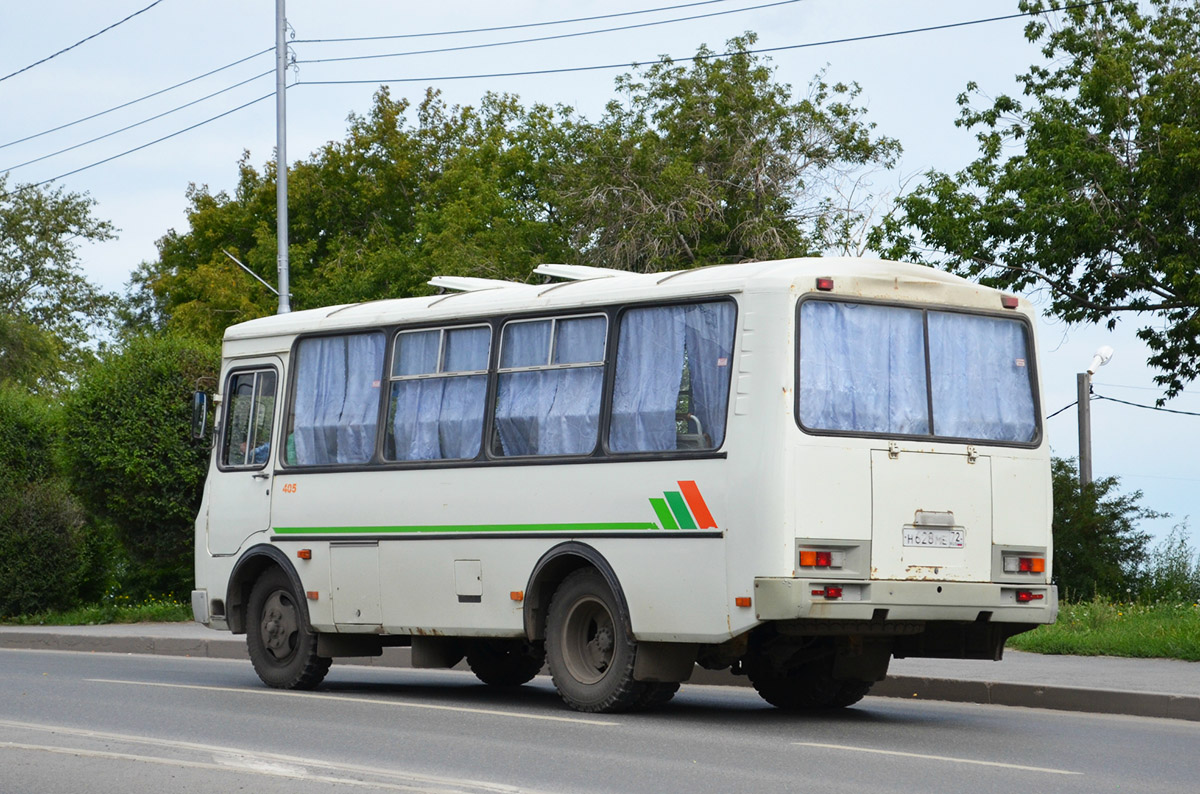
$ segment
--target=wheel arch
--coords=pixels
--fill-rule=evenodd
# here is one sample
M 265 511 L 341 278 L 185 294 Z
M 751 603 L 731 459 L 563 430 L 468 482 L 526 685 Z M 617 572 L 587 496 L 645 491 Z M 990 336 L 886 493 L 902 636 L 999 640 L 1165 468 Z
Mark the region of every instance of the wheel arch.
M 239 559 L 231 572 L 227 590 L 226 615 L 230 631 L 234 634 L 244 634 L 246 630 L 246 612 L 251 590 L 255 582 L 264 572 L 273 567 L 282 570 L 289 580 L 294 592 L 302 599 L 304 591 L 302 583 L 293 565 L 284 553 L 275 546 L 260 544 L 250 548 Z M 305 622 L 308 623 L 307 608 L 303 614 Z
M 620 617 L 626 630 L 632 635 L 631 619 L 627 601 L 616 573 L 603 554 L 590 545 L 577 541 L 568 541 L 556 545 L 544 553 L 533 569 L 525 590 L 523 605 L 524 630 L 527 639 L 531 641 L 544 640 L 547 614 L 551 597 L 561 582 L 571 573 L 582 568 L 593 568 L 599 572 L 615 598 L 621 613 Z

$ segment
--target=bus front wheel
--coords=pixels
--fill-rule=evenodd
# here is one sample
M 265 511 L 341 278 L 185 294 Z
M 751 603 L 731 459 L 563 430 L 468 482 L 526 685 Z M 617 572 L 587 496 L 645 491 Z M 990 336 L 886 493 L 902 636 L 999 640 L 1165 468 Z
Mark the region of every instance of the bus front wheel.
M 564 701 L 574 709 L 585 712 L 616 712 L 638 707 L 645 698 L 645 684 L 634 680 L 633 671 L 637 645 L 626 628 L 627 623 L 618 602 L 600 573 L 590 567 L 572 572 L 559 585 L 550 602 L 546 628 L 546 652 L 554 684 Z
M 332 660 L 317 655 L 317 638 L 308 625 L 304 606 L 285 573 L 280 568 L 271 568 L 260 576 L 252 588 L 248 604 L 247 643 L 250 659 L 261 680 L 269 686 L 286 689 L 312 689 L 324 679 Z

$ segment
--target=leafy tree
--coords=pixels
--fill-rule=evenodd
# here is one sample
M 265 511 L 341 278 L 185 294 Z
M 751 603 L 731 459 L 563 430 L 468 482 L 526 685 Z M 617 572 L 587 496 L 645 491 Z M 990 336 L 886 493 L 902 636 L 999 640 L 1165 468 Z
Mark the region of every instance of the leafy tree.
M 131 591 L 145 595 L 188 591 L 191 581 L 193 526 L 209 458 L 207 449 L 190 441 L 191 391 L 217 373 L 218 359 L 215 347 L 176 336 L 162 335 L 131 338 L 120 351 L 108 351 L 83 375 L 66 400 L 63 426 L 64 457 L 74 491 L 92 516 L 110 522 L 135 567 Z
M 26 185 L 7 190 L 8 175 L 0 175 L 0 383 L 8 382 L 31 388 L 49 388 L 62 385 L 61 370 L 74 371 L 88 355 L 81 346 L 90 339 L 92 328 L 106 321 L 113 299 L 96 288 L 79 272 L 77 247 L 81 242 L 108 240 L 112 235 L 111 224 L 92 218 L 93 199 L 67 192 L 62 188 L 42 188 Z
M 445 105 L 436 92 L 429 92 L 417 111 L 415 126 L 407 121 L 408 103 L 381 89 L 366 117 L 351 115 L 347 140 L 328 144 L 289 173 L 289 262 L 294 306 L 300 308 L 427 293 L 426 280 L 437 272 L 525 278 L 535 264 L 566 257 L 566 233 L 557 228 L 547 201 L 539 196 L 540 177 L 550 165 L 540 138 L 554 135 L 554 111 L 540 107 L 526 111 L 513 97 L 488 94 L 478 108 Z M 238 257 L 268 282 L 276 281 L 275 188 L 274 166 L 269 164 L 260 173 L 242 158 L 238 187 L 233 196 L 191 186 L 188 233 L 170 232 L 159 241 L 160 260 L 142 264 L 135 275 L 129 324 L 165 327 L 215 341 L 229 324 L 273 313 L 277 299 L 234 266 L 222 249 Z
M 1095 480 L 1086 487 L 1080 486 L 1076 461 L 1056 458 L 1052 462 L 1053 501 L 1054 580 L 1064 598 L 1077 601 L 1095 598 L 1126 599 L 1137 593 L 1140 574 L 1147 561 L 1148 534 L 1137 529 L 1137 521 L 1158 518 L 1161 514 L 1140 505 L 1141 490 L 1120 496 L 1115 492 L 1120 479 L 1111 476 Z
M 1126 1 L 1066 5 L 1060 0 L 1022 0 L 1021 9 L 1037 14 L 1026 27 L 1026 38 L 1041 43 L 1045 62 L 1018 76 L 1025 97 L 1000 96 L 978 109 L 971 102 L 981 96 L 973 82 L 961 97 L 958 126 L 976 131 L 981 156 L 955 175 L 931 171 L 924 185 L 902 200 L 903 212 L 878 230 L 875 243 L 894 257 L 928 260 L 991 285 L 1017 290 L 1048 286 L 1051 313 L 1069 322 L 1102 322 L 1112 329 L 1120 316 L 1137 315 L 1143 324 L 1138 333 L 1152 351 L 1149 364 L 1159 370 L 1156 380 L 1172 397 L 1200 373 L 1200 183 L 1200 4 L 1175 0 Z
M 865 167 L 892 167 L 901 148 L 896 140 L 873 136 L 874 125 L 865 121 L 865 109 L 853 105 L 860 91 L 855 84 L 828 84 L 822 74 L 813 79 L 804 98 L 794 100 L 790 85 L 777 82 L 766 61 L 747 52 L 757 39 L 754 33 L 727 42 L 728 57 L 720 57 L 704 46 L 688 66 L 665 58 L 637 73 L 619 77 L 616 86 L 627 102 L 612 101 L 599 125 L 580 128 L 583 146 L 567 193 L 580 217 L 580 251 L 590 263 L 633 270 L 652 271 L 819 253 L 842 241 L 826 239 L 826 233 L 839 227 L 828 221 L 837 214 L 832 189 L 839 180 Z
M 293 306 L 298 308 L 422 294 L 435 273 L 524 280 L 542 262 L 578 262 L 640 270 L 678 268 L 817 252 L 840 243 L 850 225 L 836 221 L 854 213 L 835 201 L 839 182 L 867 168 L 891 167 L 900 145 L 876 135 L 856 102 L 858 87 L 814 80 L 807 96 L 796 101 L 763 60 L 746 53 L 755 36 L 749 34 L 728 44 L 735 54 L 721 59 L 705 48 L 688 66 L 664 60 L 616 82 L 626 102 L 612 102 L 601 121 L 593 123 L 566 107 L 524 106 L 512 95 L 486 94 L 477 106 L 448 106 L 431 90 L 415 109 L 381 89 L 366 116 L 351 115 L 346 140 L 327 144 L 289 173 L 289 239 Z M 275 178 L 272 164 L 259 171 L 243 159 L 234 196 L 191 187 L 188 232 L 171 231 L 159 241 L 159 260 L 143 264 L 135 275 L 130 320 L 217 340 L 226 325 L 273 312 L 276 300 L 237 269 L 221 250 L 226 248 L 271 283 L 275 280 Z

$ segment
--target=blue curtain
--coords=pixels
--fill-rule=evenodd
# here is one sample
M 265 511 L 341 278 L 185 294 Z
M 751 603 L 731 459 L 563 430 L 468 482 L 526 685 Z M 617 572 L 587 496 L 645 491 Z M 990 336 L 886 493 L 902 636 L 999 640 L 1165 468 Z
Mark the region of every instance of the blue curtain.
M 538 369 L 520 372 L 503 372 L 499 374 L 495 419 L 503 455 L 545 455 L 586 454 L 594 448 L 598 432 L 600 399 L 604 368 L 596 366 L 559 369 Z M 551 321 L 509 323 L 505 326 L 501 350 L 501 367 L 544 367 L 550 359 Z M 605 318 L 571 318 L 553 323 L 557 329 L 555 364 L 602 360 L 604 348 Z
M 485 374 L 457 375 L 453 373 L 486 371 L 490 345 L 490 329 L 482 327 L 445 330 L 443 360 L 439 365 L 437 356 L 442 342 L 441 330 L 401 334 L 398 338 L 394 375 L 444 374 L 443 377 L 407 379 L 395 382 L 392 387 L 393 415 L 391 434 L 395 460 L 469 459 L 478 456 L 481 444 L 487 379 Z
M 735 310 L 731 302 L 723 301 L 689 306 L 684 309 L 685 337 L 691 382 L 692 398 L 691 413 L 697 416 L 705 433 L 710 437 L 712 449 L 720 447 L 723 441 L 728 404 Z
M 1037 429 L 1030 372 L 1028 346 L 1024 325 L 1016 320 L 948 312 L 930 312 L 928 320 L 931 382 L 934 412 L 934 433 L 941 436 L 1027 443 L 1033 439 Z
M 293 426 L 296 462 L 301 465 L 364 462 L 371 458 L 374 450 L 383 359 L 384 341 L 382 334 L 360 334 L 351 336 L 309 338 L 300 343 L 297 353 L 297 388 Z
M 811 300 L 802 304 L 800 315 L 800 415 L 803 426 L 816 429 L 905 434 L 928 434 L 929 430 L 922 313 L 918 310 L 887 306 Z
M 656 307 L 626 311 L 622 317 L 619 335 L 609 445 L 615 451 L 621 452 L 674 450 L 677 445 L 676 413 L 685 355 L 684 313 L 678 307 Z

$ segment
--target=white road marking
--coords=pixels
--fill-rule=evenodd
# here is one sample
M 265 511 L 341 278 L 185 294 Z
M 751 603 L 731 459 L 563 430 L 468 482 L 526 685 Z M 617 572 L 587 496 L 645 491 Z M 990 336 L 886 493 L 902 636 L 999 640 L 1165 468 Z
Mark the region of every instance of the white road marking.
M 189 768 L 242 772 L 292 779 L 404 791 L 503 794 L 530 794 L 527 788 L 475 780 L 428 776 L 374 767 L 338 763 L 265 752 L 250 753 L 235 748 L 83 729 L 0 720 L 0 727 L 109 742 L 116 742 L 213 755 L 213 762 L 196 761 L 109 751 L 0 741 L 0 749 L 37 751 L 83 757 L 133 761 Z M 358 779 L 324 774 L 314 774 L 314 769 L 326 773 L 355 774 Z
M 1084 773 L 1059 769 L 1028 766 L 1008 763 L 946 756 L 941 756 L 841 745 L 807 742 L 793 742 L 792 745 L 818 748 L 867 753 L 909 758 L 995 767 L 1051 774 L 1068 775 L 1081 775 Z
M 409 701 L 387 700 L 286 690 L 192 685 L 93 678 L 86 681 L 99 683 L 234 693 L 266 696 L 303 698 L 375 705 L 477 714 L 482 715 L 599 726 L 618 726 L 618 722 L 588 718 L 557 716 L 424 703 Z

